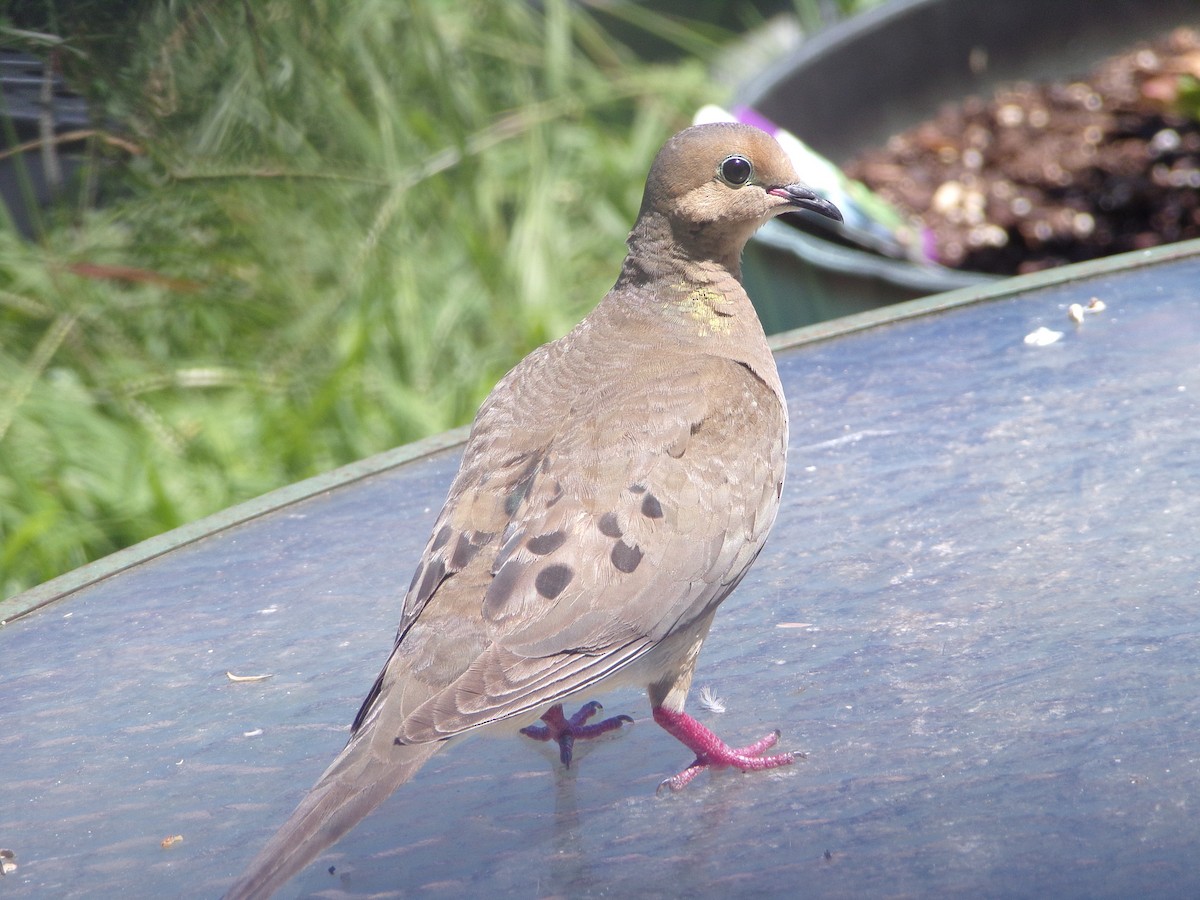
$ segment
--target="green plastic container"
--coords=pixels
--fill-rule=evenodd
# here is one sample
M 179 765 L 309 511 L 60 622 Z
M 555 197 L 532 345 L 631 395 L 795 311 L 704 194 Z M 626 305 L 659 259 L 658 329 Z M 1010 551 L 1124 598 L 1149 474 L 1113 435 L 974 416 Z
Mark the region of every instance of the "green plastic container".
M 985 3 L 976 0 L 895 0 L 819 34 L 742 88 L 735 103 L 753 108 L 838 164 L 937 113 L 939 106 L 1017 79 L 1041 80 L 1086 72 L 1102 58 L 1181 25 L 1200 26 L 1200 3 L 1192 0 L 1013 0 Z M 780 220 L 767 225 L 746 249 L 743 269 L 746 283 L 769 333 L 991 280 L 992 276 L 891 259 L 832 243 Z

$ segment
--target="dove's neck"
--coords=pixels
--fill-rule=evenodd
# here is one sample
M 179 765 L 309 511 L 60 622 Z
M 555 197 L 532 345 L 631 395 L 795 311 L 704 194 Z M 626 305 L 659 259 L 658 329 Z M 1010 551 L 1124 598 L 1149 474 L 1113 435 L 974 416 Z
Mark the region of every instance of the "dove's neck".
M 732 339 L 742 339 L 762 330 L 754 309 L 740 282 L 740 256 L 747 237 L 725 224 L 710 222 L 690 228 L 656 212 L 644 210 L 627 239 L 629 250 L 615 288 L 616 295 L 630 298 L 633 303 L 646 306 L 652 314 L 667 313 L 666 319 L 696 320 L 705 336 L 726 334 Z
M 620 280 L 640 284 L 646 284 L 685 280 L 696 285 L 727 285 L 732 282 L 740 283 L 740 257 L 749 234 L 732 235 L 718 228 L 712 223 L 689 230 L 684 226 L 673 226 L 665 215 L 643 211 L 627 240 L 629 250 Z
M 629 236 L 629 250 L 615 287 L 597 311 L 601 317 L 624 321 L 635 319 L 648 339 L 659 341 L 658 347 L 673 346 L 687 352 L 700 352 L 729 358 L 748 365 L 780 396 L 782 392 L 760 321 L 740 282 L 739 256 L 746 240 L 725 236 L 723 244 L 736 252 L 718 254 L 707 251 L 693 235 L 685 241 L 673 234 L 666 220 L 643 215 Z

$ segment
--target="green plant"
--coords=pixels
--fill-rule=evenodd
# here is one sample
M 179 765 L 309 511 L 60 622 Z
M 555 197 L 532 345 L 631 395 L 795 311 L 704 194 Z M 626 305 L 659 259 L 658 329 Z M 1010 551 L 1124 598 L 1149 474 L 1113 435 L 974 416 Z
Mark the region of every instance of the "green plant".
M 468 420 L 487 389 L 524 351 L 567 330 L 612 283 L 650 157 L 663 137 L 715 93 L 698 61 L 646 64 L 612 43 L 586 11 L 557 0 L 542 5 L 490 3 L 272 2 L 260 4 L 158 4 L 144 22 L 128 64 L 101 92 L 141 155 L 108 149 L 108 202 L 97 208 L 60 210 L 32 245 L 0 226 L 0 590 L 3 596 L 113 550 L 266 490 Z

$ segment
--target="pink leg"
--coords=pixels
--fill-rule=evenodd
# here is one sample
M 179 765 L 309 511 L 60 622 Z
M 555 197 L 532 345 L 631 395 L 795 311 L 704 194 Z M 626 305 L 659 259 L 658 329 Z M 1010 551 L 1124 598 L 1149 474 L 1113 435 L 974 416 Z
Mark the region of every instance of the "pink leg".
M 667 787 L 674 791 L 681 790 L 705 768 L 717 768 L 734 767 L 744 772 L 778 767 L 791 764 L 797 755 L 789 752 L 771 756 L 760 755 L 776 743 L 780 733 L 776 731 L 745 747 L 737 749 L 729 747 L 714 733 L 689 715 L 681 711 L 671 711 L 660 706 L 653 709 L 653 716 L 657 723 L 696 754 L 696 758 L 687 769 L 661 783 L 659 789 Z
M 546 711 L 541 718 L 545 725 L 531 725 L 521 729 L 521 733 L 533 739 L 541 741 L 555 740 L 560 745 L 560 758 L 565 767 L 570 767 L 574 742 L 578 739 L 590 739 L 621 727 L 625 722 L 632 723 L 633 719 L 625 714 L 606 719 L 594 724 L 589 725 L 585 722 L 603 708 L 597 701 L 590 701 L 582 707 L 569 720 L 565 718 L 561 704 L 556 704 Z

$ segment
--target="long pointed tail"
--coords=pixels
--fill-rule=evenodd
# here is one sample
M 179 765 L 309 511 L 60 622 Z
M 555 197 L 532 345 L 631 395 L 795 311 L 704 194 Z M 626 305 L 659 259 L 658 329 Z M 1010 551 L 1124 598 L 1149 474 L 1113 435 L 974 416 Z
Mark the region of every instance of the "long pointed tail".
M 324 850 L 342 837 L 401 785 L 409 780 L 443 744 L 438 742 L 409 745 L 381 744 L 364 734 L 360 739 L 351 742 L 327 770 L 286 822 L 275 834 L 225 895 L 225 900 L 245 900 L 268 897 Z

